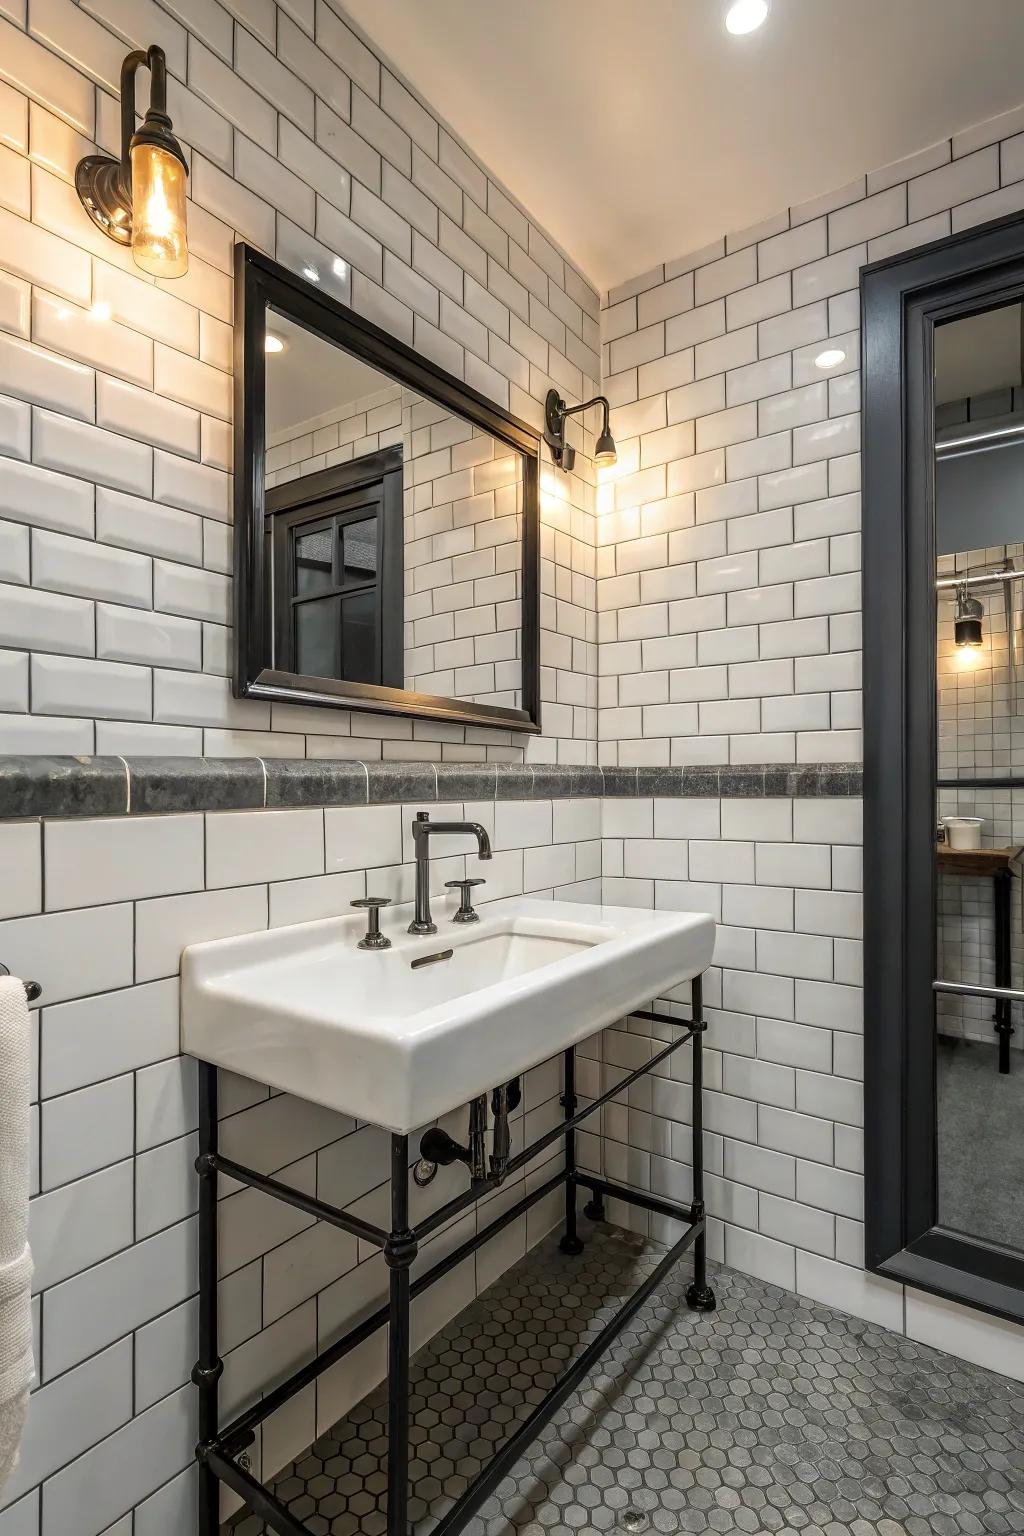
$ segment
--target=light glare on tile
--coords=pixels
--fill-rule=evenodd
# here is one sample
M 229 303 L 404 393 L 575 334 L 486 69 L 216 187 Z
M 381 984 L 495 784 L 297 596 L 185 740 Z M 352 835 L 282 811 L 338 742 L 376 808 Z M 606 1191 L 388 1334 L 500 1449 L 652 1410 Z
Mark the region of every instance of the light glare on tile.
M 310 264 L 306 264 L 302 270 L 302 275 L 309 281 L 314 283 L 319 282 L 319 273 L 316 267 Z
M 98 300 L 93 304 L 88 312 L 90 319 L 99 322 L 105 322 L 110 320 L 112 312 L 110 302 L 103 300 Z
M 268 332 L 265 337 L 265 352 L 268 354 L 277 354 L 283 352 L 285 344 L 281 338 Z
M 735 0 L 726 12 L 725 23 L 727 30 L 734 35 L 742 35 L 752 32 L 763 24 L 769 14 L 769 0 Z
M 846 360 L 846 354 L 844 350 L 837 348 L 830 348 L 824 350 L 815 357 L 815 366 L 823 370 L 834 368 Z

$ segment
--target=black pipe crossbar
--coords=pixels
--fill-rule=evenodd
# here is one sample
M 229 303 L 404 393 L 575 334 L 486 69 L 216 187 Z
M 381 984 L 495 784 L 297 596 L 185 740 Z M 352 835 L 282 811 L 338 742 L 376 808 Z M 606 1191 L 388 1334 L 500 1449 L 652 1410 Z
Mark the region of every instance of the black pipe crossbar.
M 280 1536 L 309 1536 L 309 1529 L 294 1516 L 250 1474 L 235 1462 L 213 1447 L 199 1453 L 200 1465 L 222 1481 L 244 1500 L 246 1505 Z
M 667 1045 L 647 1062 L 632 1072 L 581 1110 L 576 1111 L 508 1161 L 506 1177 L 525 1166 L 544 1150 L 569 1132 L 644 1076 L 705 1028 L 702 1023 L 688 1026 L 678 1038 Z M 489 1177 L 473 1184 L 461 1195 L 456 1197 L 424 1220 L 415 1230 L 418 1239 L 424 1238 L 477 1201 L 484 1194 L 498 1187 L 495 1179 Z
M 703 1211 L 692 1205 L 684 1205 L 583 1172 L 575 1175 L 575 1182 L 595 1194 L 613 1198 L 674 1220 L 689 1223 L 702 1219 Z
M 688 1305 L 700 1312 L 714 1309 L 715 1297 L 707 1283 L 702 1140 L 702 1038 L 704 1030 L 701 977 L 691 980 L 692 1023 L 651 1010 L 634 1010 L 631 1016 L 682 1027 L 678 1037 L 580 1111 L 576 1091 L 574 1046 L 564 1052 L 563 1121 L 509 1161 L 505 1177 L 519 1171 L 560 1138 L 565 1146 L 564 1166 L 413 1280 L 410 1274 L 422 1241 L 504 1181 L 494 1177 L 482 1179 L 413 1228 L 409 1221 L 409 1138 L 391 1135 L 391 1226 L 387 1232 L 218 1154 L 217 1068 L 200 1062 L 199 1233 L 200 1310 L 198 1359 L 192 1375 L 199 1392 L 199 1536 L 219 1536 L 219 1483 L 229 1486 L 278 1536 L 309 1536 L 308 1529 L 235 1460 L 263 1421 L 384 1325 L 388 1325 L 388 1483 L 386 1536 L 409 1536 L 408 1504 L 411 1302 L 530 1208 L 563 1186 L 565 1190 L 565 1228 L 560 1247 L 566 1255 L 579 1256 L 585 1246 L 577 1231 L 576 1204 L 580 1188 L 593 1194 L 586 1214 L 602 1220 L 606 1195 L 683 1223 L 686 1229 L 652 1272 L 560 1376 L 437 1525 L 435 1536 L 456 1536 L 559 1407 L 581 1383 L 607 1349 L 690 1246 L 694 1251 L 694 1279 L 685 1292 Z M 376 1245 L 382 1251 L 389 1275 L 389 1301 L 220 1430 L 218 1385 L 223 1366 L 218 1354 L 217 1279 L 217 1180 L 222 1173 Z M 578 1170 L 574 1128 L 689 1041 L 694 1051 L 692 1080 L 693 1202 L 687 1206 Z
M 215 1153 L 201 1155 L 207 1156 L 213 1169 L 275 1198 L 381 1248 L 385 1246 L 388 1236 L 387 1232 L 361 1219 L 258 1172 Z
M 310 1361 L 290 1378 L 250 1407 L 224 1428 L 217 1440 L 223 1448 L 241 1447 L 258 1425 L 291 1398 L 389 1322 L 390 1303 L 385 1303 Z M 430 1269 L 411 1283 L 411 1299 L 415 1300 L 432 1285 L 450 1273 L 482 1246 L 546 1196 L 566 1183 L 566 1173 L 560 1171 L 508 1208 L 480 1231 L 452 1250 Z
M 631 1294 L 597 1335 L 571 1363 L 519 1427 L 490 1459 L 481 1475 L 472 1483 L 435 1527 L 432 1536 L 452 1536 L 464 1527 L 553 1415 L 596 1365 L 609 1346 L 655 1291 L 685 1252 L 704 1231 L 702 1219 L 690 1227 L 662 1259 L 646 1280 Z

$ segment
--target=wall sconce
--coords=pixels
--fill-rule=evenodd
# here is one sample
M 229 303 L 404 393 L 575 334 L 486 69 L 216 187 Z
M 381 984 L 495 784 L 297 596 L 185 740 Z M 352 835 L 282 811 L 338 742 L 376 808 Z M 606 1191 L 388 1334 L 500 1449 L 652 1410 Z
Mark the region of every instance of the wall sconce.
M 983 643 L 982 621 L 984 612 L 982 603 L 969 595 L 967 584 L 963 582 L 956 587 L 956 603 L 954 615 L 954 629 L 955 643 L 957 647 L 980 647 Z
M 133 51 L 123 61 L 121 71 L 121 160 L 103 154 L 84 157 L 76 168 L 76 189 L 84 206 L 98 228 L 122 246 L 131 246 L 133 259 L 141 269 L 157 277 L 174 278 L 185 274 L 188 267 L 186 228 L 186 188 L 187 168 L 181 147 L 171 132 L 171 122 L 166 110 L 166 67 L 164 50 L 152 45 L 147 52 Z M 148 66 L 151 76 L 150 104 L 140 129 L 135 130 L 135 76 L 139 66 Z
M 603 407 L 603 425 L 595 446 L 594 462 L 597 467 L 608 467 L 616 464 L 617 454 L 615 443 L 609 429 L 609 403 L 606 397 L 600 395 L 574 407 L 569 407 L 555 388 L 548 390 L 545 402 L 544 437 L 550 448 L 556 465 L 566 471 L 571 471 L 575 461 L 575 450 L 565 442 L 565 422 L 567 417 L 584 412 L 595 404 Z

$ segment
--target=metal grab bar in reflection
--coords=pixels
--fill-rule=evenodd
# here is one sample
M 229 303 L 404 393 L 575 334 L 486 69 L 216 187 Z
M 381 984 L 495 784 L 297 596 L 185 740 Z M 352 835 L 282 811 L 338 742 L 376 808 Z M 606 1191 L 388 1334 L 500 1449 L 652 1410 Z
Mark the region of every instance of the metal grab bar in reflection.
M 933 991 L 942 993 L 982 997 L 1024 1003 L 1024 990 L 1009 987 L 985 986 L 965 983 L 936 980 L 932 984 Z

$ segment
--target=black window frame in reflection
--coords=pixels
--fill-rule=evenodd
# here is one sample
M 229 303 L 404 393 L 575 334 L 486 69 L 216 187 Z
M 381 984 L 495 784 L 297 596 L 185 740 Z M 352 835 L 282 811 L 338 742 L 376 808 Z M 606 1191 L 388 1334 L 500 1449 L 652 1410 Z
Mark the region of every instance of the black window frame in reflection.
M 314 285 L 242 242 L 235 246 L 234 325 L 234 659 L 232 685 L 235 697 L 426 718 L 534 734 L 541 730 L 540 675 L 540 605 L 539 432 Z M 274 666 L 266 569 L 270 554 L 265 533 L 266 319 L 268 307 L 330 344 L 337 345 L 409 388 L 453 412 L 518 453 L 522 464 L 522 549 L 520 627 L 521 707 L 513 708 L 434 695 L 400 687 L 305 676 Z
M 373 591 L 377 599 L 374 632 L 374 678 L 357 680 L 400 690 L 404 681 L 404 642 L 402 612 L 404 556 L 402 448 L 396 445 L 305 476 L 266 490 L 265 519 L 270 546 L 273 581 L 272 615 L 275 669 L 297 674 L 296 606 L 333 597 L 337 608 L 338 652 L 336 660 L 338 682 L 358 681 L 344 676 L 343 605 L 357 595 Z M 295 569 L 295 538 L 322 529 L 331 533 L 331 580 L 322 589 L 300 594 Z M 372 578 L 353 581 L 345 580 L 340 551 L 345 528 L 373 518 L 376 525 L 376 569 Z
M 936 1116 L 936 912 L 935 795 L 937 781 L 934 409 L 934 331 L 938 325 L 1024 297 L 1024 216 L 1014 215 L 870 265 L 861 274 L 865 819 L 864 832 L 865 1266 L 879 1274 L 1016 1321 L 1024 1321 L 1024 1255 L 939 1224 Z

